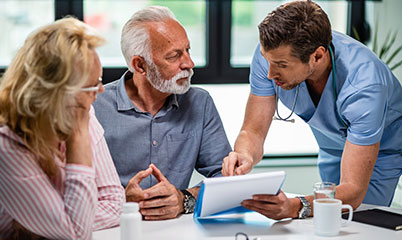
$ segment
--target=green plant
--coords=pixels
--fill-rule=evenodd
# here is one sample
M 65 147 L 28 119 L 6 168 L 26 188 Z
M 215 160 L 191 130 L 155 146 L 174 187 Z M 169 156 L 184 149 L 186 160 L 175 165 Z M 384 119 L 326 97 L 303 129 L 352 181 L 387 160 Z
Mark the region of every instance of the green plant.
M 383 42 L 381 46 L 378 46 L 378 21 L 376 21 L 375 31 L 374 34 L 372 51 L 382 60 L 388 65 L 391 71 L 401 66 L 402 64 L 402 60 L 400 60 L 395 63 L 391 65 L 391 63 L 395 58 L 402 50 L 402 44 L 396 47 L 395 50 L 391 51 L 391 49 L 396 43 L 395 41 L 398 34 L 396 30 L 393 34 L 390 30 L 387 35 L 384 44 Z M 357 30 L 353 27 L 353 32 L 357 40 L 360 40 Z

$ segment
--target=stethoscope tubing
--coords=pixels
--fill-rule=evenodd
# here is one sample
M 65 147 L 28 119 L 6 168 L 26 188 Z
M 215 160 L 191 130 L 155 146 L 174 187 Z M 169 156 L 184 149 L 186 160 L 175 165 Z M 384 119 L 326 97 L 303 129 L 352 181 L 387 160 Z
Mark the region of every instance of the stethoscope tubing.
M 276 101 L 275 99 L 276 107 L 276 115 L 278 116 L 273 116 L 273 120 L 282 120 L 282 121 L 294 123 L 295 121 L 295 119 L 288 119 L 293 115 L 297 100 L 297 97 L 299 92 L 300 84 L 298 84 L 297 87 L 293 104 L 291 112 L 289 116 L 285 118 L 282 118 L 279 113 L 278 107 L 279 93 L 279 87 L 280 86 L 276 85 Z
M 298 84 L 295 95 L 290 115 L 285 118 L 282 118 L 279 113 L 278 107 L 279 93 L 279 87 L 280 86 L 276 85 L 276 102 L 275 100 L 276 106 L 276 115 L 278 116 L 273 116 L 273 120 L 280 120 L 282 121 L 294 123 L 296 119 L 289 119 L 293 114 L 296 106 L 298 94 L 299 92 L 300 84 Z M 331 59 L 332 66 L 333 86 L 334 90 L 335 104 L 337 100 L 336 82 L 335 65 L 334 55 L 331 46 L 329 46 L 329 50 Z M 345 127 L 348 128 L 348 126 L 342 118 L 338 113 L 340 119 Z

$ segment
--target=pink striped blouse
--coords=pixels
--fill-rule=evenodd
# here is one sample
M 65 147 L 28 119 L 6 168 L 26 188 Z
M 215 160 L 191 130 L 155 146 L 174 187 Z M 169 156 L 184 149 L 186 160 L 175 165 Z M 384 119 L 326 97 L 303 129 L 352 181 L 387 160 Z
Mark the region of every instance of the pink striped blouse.
M 59 167 L 59 173 L 55 179 L 49 179 L 36 162 L 33 154 L 28 151 L 21 138 L 19 137 L 6 126 L 0 126 L 0 239 L 6 238 L 12 233 L 11 224 L 14 219 L 31 232 L 44 237 L 54 239 L 90 239 L 93 231 L 118 225 L 122 205 L 125 200 L 125 194 L 120 182 L 105 140 L 103 136 L 104 131 L 95 116 L 92 106 L 90 112 L 90 132 L 93 161 L 91 167 L 75 164 L 66 164 L 64 160 L 55 159 Z M 65 142 L 61 149 L 65 154 Z

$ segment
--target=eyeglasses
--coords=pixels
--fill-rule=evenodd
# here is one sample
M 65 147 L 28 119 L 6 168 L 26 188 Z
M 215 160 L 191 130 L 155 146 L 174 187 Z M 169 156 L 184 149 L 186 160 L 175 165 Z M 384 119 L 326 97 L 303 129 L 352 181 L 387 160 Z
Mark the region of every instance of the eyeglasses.
M 81 88 L 80 91 L 85 92 L 98 92 L 101 86 L 102 82 L 102 77 L 99 77 L 98 80 L 98 84 L 94 87 L 89 87 Z
M 235 240 L 261 240 L 259 239 L 261 238 L 257 237 L 250 239 L 247 234 L 242 232 L 239 232 L 235 234 Z

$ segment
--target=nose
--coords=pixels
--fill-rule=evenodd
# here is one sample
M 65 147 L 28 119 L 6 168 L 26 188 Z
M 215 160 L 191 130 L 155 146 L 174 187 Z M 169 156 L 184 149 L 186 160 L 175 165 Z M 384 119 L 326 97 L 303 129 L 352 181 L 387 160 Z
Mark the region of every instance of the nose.
M 274 79 L 278 77 L 278 74 L 272 66 L 269 66 L 268 73 L 267 77 L 269 78 L 267 79 Z
M 184 70 L 187 69 L 192 69 L 194 67 L 194 63 L 191 58 L 189 52 L 186 52 L 183 56 L 182 62 L 180 67 L 182 67 L 180 68 Z

